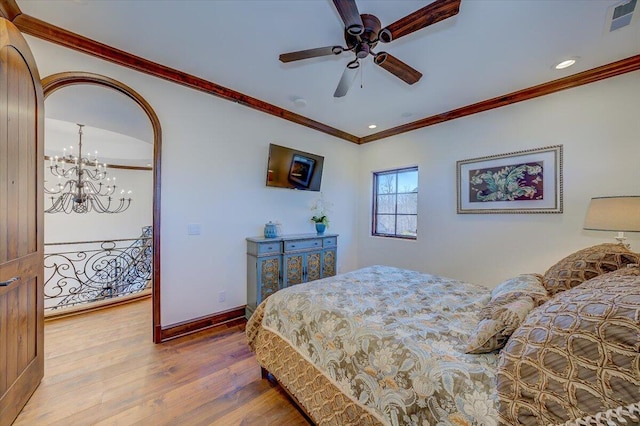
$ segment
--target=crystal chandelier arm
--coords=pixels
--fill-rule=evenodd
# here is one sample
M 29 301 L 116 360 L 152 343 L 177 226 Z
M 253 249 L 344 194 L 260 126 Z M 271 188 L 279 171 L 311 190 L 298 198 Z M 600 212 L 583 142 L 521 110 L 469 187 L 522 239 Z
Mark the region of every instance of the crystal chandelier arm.
M 66 178 L 70 178 L 78 175 L 78 167 L 75 165 L 69 168 L 65 168 L 63 165 L 55 164 L 49 167 L 52 175 L 57 177 Z
M 111 208 L 111 206 L 113 199 L 112 197 L 108 197 L 106 206 L 102 199 L 95 197 L 90 197 L 89 200 L 88 211 L 94 210 L 100 213 L 119 213 L 127 209 L 131 203 L 131 199 L 120 198 L 118 207 Z
M 64 183 L 65 184 L 57 183 L 52 187 L 48 188 L 45 186 L 44 190 L 46 194 L 54 195 L 64 193 L 75 193 L 77 190 L 77 182 L 74 180 L 69 180 Z
M 90 194 L 94 194 L 101 197 L 108 196 L 112 195 L 115 191 L 116 185 L 105 185 L 104 186 L 102 182 L 98 182 L 98 185 L 91 181 L 85 180 L 84 183 L 85 189 L 85 193 Z
M 85 167 L 83 170 L 84 175 L 88 177 L 90 179 L 94 181 L 99 181 L 103 180 L 106 176 L 106 171 L 103 171 L 97 168 L 89 169 Z
M 45 210 L 45 213 L 60 213 L 58 212 L 70 213 L 73 211 L 73 207 L 76 203 L 74 201 L 74 194 L 70 193 L 65 193 L 57 198 L 51 197 L 52 201 L 52 205 L 49 209 Z

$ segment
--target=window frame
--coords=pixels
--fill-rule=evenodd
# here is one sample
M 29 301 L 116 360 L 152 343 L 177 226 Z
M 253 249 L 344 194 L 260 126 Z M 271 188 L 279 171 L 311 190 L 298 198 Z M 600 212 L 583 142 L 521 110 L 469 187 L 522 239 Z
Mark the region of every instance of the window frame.
M 419 167 L 417 166 L 411 166 L 392 169 L 373 172 L 373 178 L 371 228 L 371 236 L 390 238 L 397 238 L 407 240 L 417 240 L 417 225 L 418 215 L 417 204 L 416 206 L 416 214 L 402 213 L 398 214 L 398 195 L 411 194 L 416 194 L 416 198 L 418 197 L 419 189 L 415 192 L 398 192 L 398 174 L 403 172 L 414 171 L 418 173 L 418 180 L 419 178 Z M 378 206 L 378 199 L 379 195 L 395 195 L 396 199 L 395 200 L 394 213 L 390 213 L 387 215 L 394 215 L 395 227 L 396 232 L 392 234 L 388 233 L 380 233 L 376 232 L 377 228 Z M 415 216 L 416 220 L 416 235 L 405 235 L 397 234 L 397 230 L 398 216 Z M 380 176 L 389 175 L 391 174 L 395 174 L 395 192 L 388 194 L 378 194 L 378 183 Z M 388 213 L 380 213 L 386 215 Z

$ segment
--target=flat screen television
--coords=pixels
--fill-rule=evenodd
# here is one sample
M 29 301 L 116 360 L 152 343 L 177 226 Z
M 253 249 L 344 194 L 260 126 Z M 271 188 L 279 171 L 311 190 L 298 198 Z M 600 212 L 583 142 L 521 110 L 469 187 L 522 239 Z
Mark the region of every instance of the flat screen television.
M 301 190 L 320 191 L 324 157 L 282 146 L 270 144 L 269 151 L 269 157 L 267 169 L 266 186 L 280 187 Z

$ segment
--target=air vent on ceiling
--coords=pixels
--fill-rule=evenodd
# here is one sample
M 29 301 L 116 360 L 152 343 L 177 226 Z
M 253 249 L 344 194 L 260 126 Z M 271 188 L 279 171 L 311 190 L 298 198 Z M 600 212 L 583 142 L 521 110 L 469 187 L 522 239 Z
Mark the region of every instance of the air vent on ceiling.
M 610 8 L 610 12 L 608 14 L 608 28 L 609 32 L 611 32 L 626 26 L 632 22 L 633 14 L 634 10 L 636 6 L 637 0 L 629 0 L 624 2 Z

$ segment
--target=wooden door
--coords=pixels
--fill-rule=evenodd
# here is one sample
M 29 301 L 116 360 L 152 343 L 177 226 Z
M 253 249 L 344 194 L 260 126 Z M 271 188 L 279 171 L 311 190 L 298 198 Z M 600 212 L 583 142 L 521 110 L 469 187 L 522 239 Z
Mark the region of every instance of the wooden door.
M 43 331 L 43 213 L 43 169 L 44 165 L 43 140 L 43 94 L 35 62 L 24 39 L 15 26 L 5 19 L 0 18 L 0 426 L 10 425 L 39 384 L 44 372 Z

